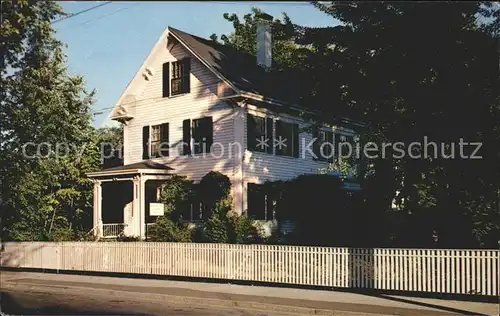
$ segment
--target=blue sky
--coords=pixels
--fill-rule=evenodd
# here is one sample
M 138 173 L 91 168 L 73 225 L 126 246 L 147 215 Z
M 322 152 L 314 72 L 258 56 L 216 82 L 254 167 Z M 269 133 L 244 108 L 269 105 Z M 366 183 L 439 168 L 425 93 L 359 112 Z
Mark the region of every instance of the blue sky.
M 113 106 L 126 86 L 138 69 L 165 28 L 171 26 L 202 37 L 209 37 L 212 33 L 221 34 L 229 34 L 233 29 L 231 24 L 222 18 L 224 12 L 237 13 L 240 17 L 249 12 L 253 5 L 276 17 L 281 17 L 281 12 L 286 12 L 294 23 L 307 26 L 323 26 L 337 24 L 332 18 L 316 9 L 306 2 L 226 2 L 194 1 L 192 2 L 114 2 L 54 24 L 57 37 L 68 45 L 66 51 L 70 72 L 84 76 L 88 90 L 95 89 L 97 93 L 94 111 L 104 112 L 95 116 L 94 126 L 98 127 L 108 123 L 109 108 Z M 60 3 L 66 12 L 75 13 L 97 5 L 99 1 L 66 1 Z

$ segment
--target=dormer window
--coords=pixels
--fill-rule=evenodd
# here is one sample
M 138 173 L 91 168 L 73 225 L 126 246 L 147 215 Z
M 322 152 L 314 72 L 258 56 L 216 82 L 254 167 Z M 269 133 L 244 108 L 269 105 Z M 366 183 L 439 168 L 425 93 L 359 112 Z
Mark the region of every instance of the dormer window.
M 191 58 L 186 58 L 173 62 L 168 62 L 163 64 L 163 97 L 169 97 L 182 94 L 189 93 L 190 91 L 190 82 L 191 62 Z

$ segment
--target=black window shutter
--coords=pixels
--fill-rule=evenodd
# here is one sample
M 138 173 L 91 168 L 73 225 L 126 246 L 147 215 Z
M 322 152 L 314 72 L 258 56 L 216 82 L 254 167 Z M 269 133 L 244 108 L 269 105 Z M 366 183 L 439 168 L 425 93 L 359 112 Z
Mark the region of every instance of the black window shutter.
M 255 191 L 255 184 L 251 183 L 248 183 L 247 188 L 247 216 L 250 218 L 255 219 L 255 198 L 256 200 Z
M 169 156 L 169 123 L 165 123 L 160 126 L 160 154 L 164 157 Z
M 337 133 L 335 133 L 334 136 L 334 145 L 335 153 L 334 157 L 339 157 L 341 153 L 343 145 L 342 147 L 341 145 L 342 141 L 341 140 L 341 135 Z
M 163 97 L 169 97 L 170 95 L 170 64 L 167 62 L 163 64 L 163 70 L 162 68 L 163 74 Z
M 332 163 L 333 163 L 335 159 L 335 158 L 338 154 L 337 153 L 336 141 L 334 144 L 334 133 L 332 132 L 327 132 L 327 142 L 334 145 L 329 147 L 333 147 L 333 152 L 329 154 L 332 156 L 332 157 L 327 160 Z
M 300 157 L 299 156 L 299 134 L 299 125 L 297 124 L 293 124 L 293 156 L 296 158 Z
M 272 154 L 273 152 L 274 145 L 273 128 L 273 119 L 271 118 L 267 118 L 266 121 L 266 137 L 270 140 L 266 143 L 270 146 L 267 147 L 267 153 L 268 153 Z
M 189 93 L 190 91 L 190 83 L 191 63 L 191 58 L 184 58 L 183 61 L 183 83 L 182 85 L 183 89 L 183 93 Z
M 280 138 L 279 137 L 281 136 L 283 141 L 283 138 L 287 138 L 285 137 L 287 136 L 283 135 L 283 123 L 281 120 L 277 120 L 276 123 L 276 137 L 279 141 Z M 280 148 L 278 145 L 276 148 L 276 155 L 283 155 L 284 153 L 284 149 L 287 147 L 282 146 L 280 150 Z
M 249 182 L 247 191 L 248 195 L 247 216 L 253 219 L 258 220 L 264 220 L 266 215 L 265 212 L 265 197 L 264 193 L 262 189 L 262 185 L 255 184 Z
M 149 126 L 144 126 L 143 129 L 143 159 L 150 159 L 149 150 Z
M 203 120 L 203 135 L 205 136 L 206 140 L 206 151 L 208 152 L 212 151 L 210 149 L 213 143 L 213 120 L 211 116 L 209 117 L 205 117 Z
M 265 197 L 266 209 L 266 220 L 273 220 L 274 218 L 274 207 L 273 203 L 276 199 L 274 192 L 269 187 L 265 187 L 265 191 L 266 193 Z
M 249 114 L 247 114 L 247 148 L 250 150 L 255 150 L 256 146 L 255 124 L 255 121 L 253 116 Z
M 183 121 L 183 155 L 190 155 L 191 153 L 191 119 L 187 119 Z
M 313 153 L 319 158 L 314 158 L 313 156 L 313 160 L 319 160 L 320 156 L 321 158 L 320 147 L 321 143 L 319 138 L 319 134 L 318 127 L 316 126 L 314 126 L 312 130 L 312 136 L 314 141 L 313 146 Z

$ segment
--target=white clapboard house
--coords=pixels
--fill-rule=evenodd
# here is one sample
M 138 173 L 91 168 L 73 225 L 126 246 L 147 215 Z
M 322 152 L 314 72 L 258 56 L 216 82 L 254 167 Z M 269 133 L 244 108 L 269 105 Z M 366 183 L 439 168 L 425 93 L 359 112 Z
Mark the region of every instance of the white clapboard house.
M 123 124 L 123 165 L 87 174 L 94 180 L 94 232 L 102 236 L 114 236 L 123 231 L 125 235 L 145 237 L 148 223 L 152 223 L 161 212 L 157 200 L 160 185 L 173 174 L 183 175 L 196 182 L 210 171 L 218 171 L 230 177 L 235 211 L 262 221 L 269 230 L 277 225 L 265 202 L 265 194 L 254 194 L 265 181 L 288 180 L 303 174 L 313 174 L 328 166 L 327 158 L 316 159 L 307 148 L 314 134 L 303 130 L 312 123 L 299 116 L 303 108 L 293 103 L 294 90 L 283 83 L 289 79 L 274 75 L 269 69 L 272 60 L 270 27 L 264 20 L 257 30 L 257 57 L 168 26 L 120 97 L 109 117 Z M 355 130 L 340 125 L 321 128 L 317 132 L 317 145 L 324 141 L 353 138 Z M 183 219 L 194 221 L 201 219 L 197 203 Z M 346 179 L 345 188 L 356 189 L 356 184 Z

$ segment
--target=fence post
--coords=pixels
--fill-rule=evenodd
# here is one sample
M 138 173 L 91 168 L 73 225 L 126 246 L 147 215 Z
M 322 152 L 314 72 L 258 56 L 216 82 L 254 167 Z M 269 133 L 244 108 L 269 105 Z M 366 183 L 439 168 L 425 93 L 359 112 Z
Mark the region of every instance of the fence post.
M 58 243 L 57 247 L 56 248 L 57 264 L 56 268 L 57 272 L 57 274 L 59 274 L 60 258 L 60 253 L 59 249 L 61 245 L 61 243 Z

